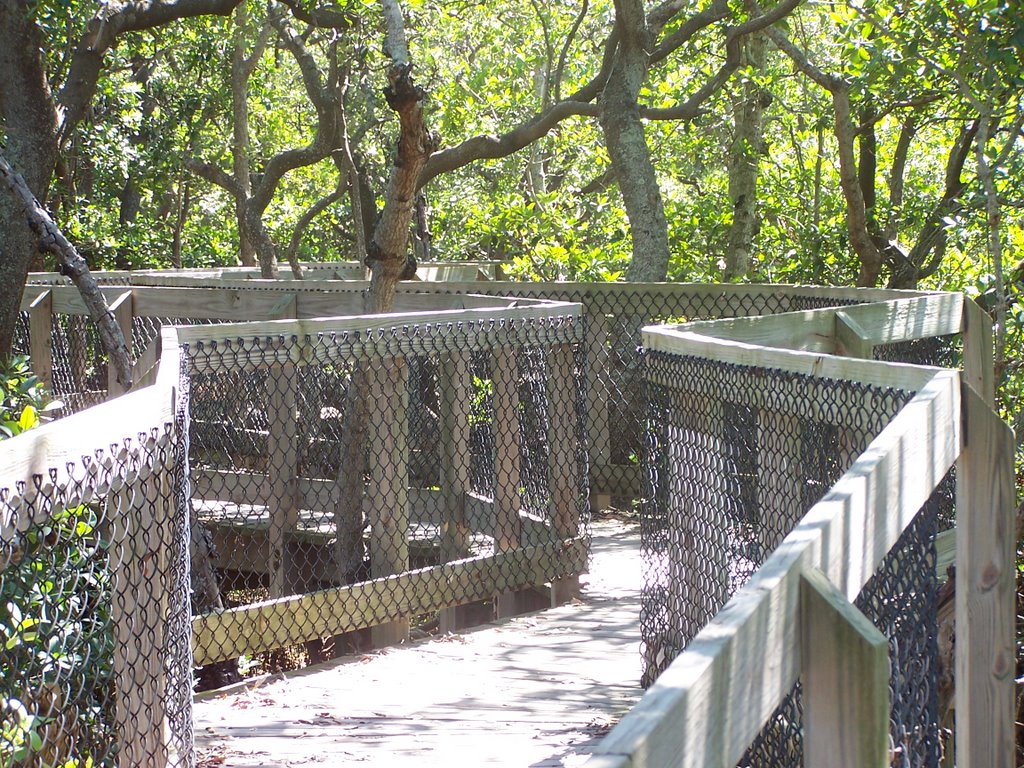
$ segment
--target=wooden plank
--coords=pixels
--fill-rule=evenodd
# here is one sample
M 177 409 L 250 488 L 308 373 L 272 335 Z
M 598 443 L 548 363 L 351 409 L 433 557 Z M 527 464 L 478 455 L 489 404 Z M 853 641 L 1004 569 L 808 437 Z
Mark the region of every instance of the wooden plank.
M 984 310 L 973 300 L 965 300 L 963 306 L 962 329 L 963 355 L 963 369 L 968 383 L 989 406 L 994 408 L 993 339 L 992 320 Z
M 391 330 L 434 325 L 446 329 L 451 344 L 465 350 L 517 343 L 515 328 L 530 323 L 552 323 L 560 319 L 557 333 L 563 342 L 572 342 L 582 335 L 582 324 L 577 322 L 582 310 L 577 304 L 546 304 L 534 307 L 493 308 L 401 313 L 307 320 L 284 320 L 199 326 L 178 329 L 181 343 L 196 344 L 294 335 L 299 343 L 290 346 L 287 355 L 273 354 L 267 351 L 260 355 L 247 356 L 246 360 L 230 360 L 230 368 L 237 371 L 242 364 L 253 369 L 288 362 L 317 365 L 350 358 L 345 349 L 317 342 L 318 337 L 355 331 L 373 339 L 366 352 L 375 356 L 391 356 L 419 353 L 429 354 L 436 351 L 436 343 L 403 333 L 393 334 Z M 215 356 L 204 361 L 204 371 L 218 370 L 229 365 Z
M 439 409 L 440 491 L 442 496 L 440 561 L 445 562 L 461 559 L 468 554 L 470 529 L 466 516 L 466 502 L 470 487 L 471 452 L 470 437 L 470 419 L 472 404 L 470 357 L 468 352 L 458 350 L 442 357 L 439 367 Z M 441 631 L 447 633 L 464 625 L 466 620 L 465 611 L 457 607 L 442 609 L 439 619 Z
M 993 411 L 968 381 L 964 381 L 962 397 L 964 419 L 962 455 L 957 466 L 956 611 L 956 763 L 959 768 L 1010 768 L 1015 765 L 1014 755 L 1015 598 L 1015 544 L 1014 441 L 1012 431 Z
M 371 528 L 369 551 L 371 574 L 375 579 L 405 572 L 409 568 L 408 447 L 409 368 L 405 358 L 383 358 L 370 369 L 367 406 L 369 415 L 368 442 L 370 479 L 366 494 L 369 504 L 368 520 Z M 409 626 L 408 619 L 404 618 L 372 628 L 372 638 L 375 648 L 408 641 Z
M 959 452 L 959 385 L 953 372 L 941 371 L 890 423 L 832 489 L 688 647 L 596 749 L 596 754 L 628 756 L 634 766 L 734 766 L 768 717 L 791 688 L 800 672 L 799 597 L 804 568 L 818 567 L 849 601 L 854 598 L 952 465 Z
M 817 568 L 809 567 L 802 572 L 800 588 L 800 606 L 802 674 L 804 765 L 810 768 L 887 768 L 890 764 L 889 737 L 889 664 L 887 639 Z
M 165 710 L 166 672 L 164 666 L 165 649 L 163 640 L 167 617 L 170 558 L 167 544 L 174 515 L 170 477 L 172 466 L 157 466 L 145 482 L 132 483 L 110 494 L 106 507 L 112 530 L 111 561 L 111 622 L 114 628 L 113 667 L 116 684 L 117 766 L 127 768 L 142 765 L 160 767 L 168 765 L 168 746 L 163 739 L 168 726 Z M 154 452 L 147 460 L 159 460 L 159 452 Z
M 872 359 L 874 346 L 870 339 L 869 335 L 847 311 L 836 311 L 834 315 L 835 321 L 834 335 L 836 345 L 835 354 L 862 359 Z
M 109 310 L 120 329 L 125 341 L 129 358 L 133 357 L 134 352 L 133 335 L 133 290 L 123 291 L 109 306 Z M 107 369 L 107 380 L 108 399 L 121 396 L 126 390 L 117 379 L 117 372 L 108 360 Z
M 586 480 L 581 475 L 577 450 L 579 443 L 577 436 L 578 421 L 574 348 L 570 345 L 556 345 L 547 350 L 548 460 L 548 487 L 552 505 L 550 516 L 555 535 L 561 539 L 577 537 L 580 511 L 576 504 Z M 552 606 L 557 605 L 579 596 L 579 574 L 571 574 L 552 583 L 551 588 Z
M 513 347 L 493 351 L 491 362 L 491 373 L 493 389 L 493 416 L 492 429 L 495 446 L 495 532 L 496 551 L 502 552 L 517 548 L 520 543 L 519 511 L 521 507 L 520 482 L 520 460 L 521 456 L 519 408 L 520 404 L 517 350 Z
M 694 355 L 713 361 L 780 370 L 819 377 L 855 381 L 908 391 L 919 391 L 939 369 L 924 366 L 836 357 L 832 355 L 765 347 L 738 341 L 714 338 L 693 332 L 670 328 L 646 327 L 643 332 L 643 344 L 646 349 L 681 355 Z
M 913 298 L 867 303 L 845 308 L 843 313 L 867 333 L 866 338 L 876 345 L 949 335 L 959 333 L 961 329 L 964 298 L 961 293 L 936 293 Z
M 609 362 L 607 318 L 602 311 L 589 310 L 585 313 L 587 366 L 586 371 L 587 425 L 589 461 L 591 467 L 610 464 L 611 442 L 608 408 L 611 389 Z M 610 506 L 611 500 L 608 490 L 611 486 L 595 483 L 591 489 L 591 510 L 596 511 Z
M 276 598 L 294 593 L 297 574 L 294 574 L 289 549 L 289 542 L 297 523 L 299 512 L 298 478 L 299 462 L 298 431 L 298 379 L 296 366 L 288 363 L 275 371 L 269 382 L 267 454 L 269 477 L 268 497 L 271 503 L 271 517 L 268 532 L 268 558 L 270 574 L 270 596 Z
M 193 646 L 196 666 L 251 654 L 347 631 L 381 624 L 393 619 L 432 612 L 459 602 L 487 599 L 520 586 L 542 582 L 554 559 L 570 568 L 579 569 L 587 560 L 586 541 L 577 539 L 478 558 L 467 559 L 332 589 L 211 613 L 193 618 Z M 454 584 L 462 589 L 455 595 Z
M 29 314 L 29 332 L 30 354 L 33 371 L 48 391 L 52 392 L 53 388 L 52 336 L 52 319 L 53 295 L 50 290 L 43 290 L 31 301 L 28 308 Z

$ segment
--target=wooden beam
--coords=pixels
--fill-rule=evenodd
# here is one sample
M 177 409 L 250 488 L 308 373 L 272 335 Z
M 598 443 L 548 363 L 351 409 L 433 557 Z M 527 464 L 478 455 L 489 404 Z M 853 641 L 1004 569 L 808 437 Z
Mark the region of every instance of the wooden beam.
M 494 536 L 496 552 L 506 552 L 520 547 L 522 533 L 520 517 L 522 502 L 520 487 L 521 474 L 520 469 L 521 450 L 520 446 L 519 389 L 519 370 L 516 347 L 506 347 L 493 350 L 491 356 L 491 373 L 493 388 L 493 417 L 492 430 L 495 443 L 495 488 L 494 493 L 495 523 Z M 497 609 L 499 618 L 517 613 L 515 595 L 510 593 L 499 596 Z
M 994 408 L 993 340 L 992 321 L 988 314 L 975 302 L 969 299 L 964 301 L 962 322 L 963 368 L 967 382 L 990 408 Z
M 556 560 L 571 569 L 580 569 L 587 560 L 586 541 L 577 539 L 478 558 L 467 559 L 341 587 L 206 614 L 192 619 L 194 662 L 197 666 L 290 645 L 338 633 L 381 624 L 404 617 L 429 613 L 454 604 L 491 598 L 500 593 L 542 582 Z
M 1015 764 L 1015 722 L 1014 681 L 1016 661 L 1015 644 L 1015 545 L 1014 440 L 1012 430 L 996 415 L 968 381 L 963 385 L 963 450 L 957 467 L 956 610 L 956 763 L 959 768 L 1012 768 Z
M 887 638 L 816 568 L 810 567 L 804 570 L 800 587 L 800 608 L 802 671 L 804 765 L 808 768 L 887 768 L 890 764 L 889 717 L 889 663 Z
M 129 358 L 134 357 L 133 328 L 133 290 L 124 291 L 109 304 L 109 310 L 120 328 L 126 344 Z M 121 396 L 126 391 L 117 380 L 116 370 L 108 364 L 107 368 L 108 380 L 107 386 L 108 392 L 108 399 Z
M 30 355 L 33 371 L 48 391 L 53 392 L 52 333 L 52 319 L 53 297 L 52 290 L 43 290 L 32 300 L 29 306 L 29 333 Z
M 409 567 L 408 442 L 409 367 L 404 357 L 383 358 L 368 369 L 368 402 L 369 426 L 367 430 L 369 457 L 370 480 L 366 493 L 369 504 L 368 519 L 371 529 L 369 545 L 371 576 L 375 579 L 405 572 Z M 373 646 L 380 647 L 408 641 L 409 619 L 404 618 L 375 627 L 372 631 Z
M 275 370 L 268 380 L 268 409 L 267 468 L 269 475 L 268 496 L 271 502 L 271 515 L 268 533 L 268 558 L 270 573 L 270 596 L 276 598 L 294 593 L 297 576 L 293 571 L 289 546 L 299 515 L 298 475 L 299 469 L 298 422 L 298 382 L 297 367 L 293 364 L 287 364 Z
M 579 444 L 578 435 L 577 383 L 574 348 L 570 345 L 556 345 L 546 350 L 547 380 L 546 384 L 548 427 L 548 489 L 551 499 L 550 519 L 556 536 L 561 539 L 574 538 L 578 535 L 580 510 L 577 504 L 586 479 L 581 476 L 579 459 L 577 453 Z M 579 596 L 579 574 L 570 574 L 551 583 L 551 598 L 554 606 Z
M 607 319 L 603 311 L 589 310 L 585 313 L 587 366 L 586 371 L 586 385 L 589 464 L 591 468 L 610 463 L 611 451 L 611 438 L 609 424 L 609 403 L 611 390 L 609 360 Z M 610 486 L 592 482 L 590 503 L 592 511 L 597 512 L 611 504 Z
M 835 328 L 834 332 L 836 347 L 835 351 L 837 355 L 869 360 L 873 358 L 873 352 L 874 346 L 869 337 L 868 332 L 861 327 L 858 322 L 845 311 L 836 311 L 834 315 L 835 319 Z

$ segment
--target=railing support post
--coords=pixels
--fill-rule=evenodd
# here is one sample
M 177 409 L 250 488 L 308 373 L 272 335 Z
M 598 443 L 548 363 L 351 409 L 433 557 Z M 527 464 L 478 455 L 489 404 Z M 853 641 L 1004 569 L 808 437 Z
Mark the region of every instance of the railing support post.
M 1014 522 L 1014 442 L 1012 430 L 991 410 L 966 373 L 962 392 L 962 450 L 957 466 L 955 707 L 956 711 L 956 765 L 960 768 L 1010 768 L 1014 765 L 1015 583 L 1014 560 L 1015 535 Z
M 52 341 L 52 318 L 53 296 L 51 290 L 44 290 L 32 302 L 29 308 L 29 339 L 32 368 L 38 378 L 51 394 L 53 390 Z
M 810 768 L 883 768 L 890 765 L 889 734 L 888 643 L 884 635 L 816 568 L 811 567 L 802 572 L 800 588 L 800 622 L 804 723 L 804 765 Z

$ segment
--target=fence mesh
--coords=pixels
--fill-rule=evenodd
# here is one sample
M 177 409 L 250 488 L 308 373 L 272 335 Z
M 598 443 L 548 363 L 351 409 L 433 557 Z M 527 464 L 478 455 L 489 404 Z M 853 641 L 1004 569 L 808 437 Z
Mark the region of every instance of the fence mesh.
M 0 766 L 122 766 L 191 764 L 191 662 L 187 628 L 188 572 L 181 568 L 181 553 L 188 548 L 184 538 L 182 450 L 177 427 L 170 425 L 111 446 L 66 467 L 44 467 L 29 484 L 0 488 L 0 629 L 4 633 L 0 654 Z
M 530 607 L 528 588 L 577 576 L 585 564 L 588 532 L 583 390 L 585 363 L 581 318 L 555 314 L 546 318 L 426 323 L 391 328 L 191 341 L 188 346 L 191 417 L 195 610 L 205 618 L 196 639 L 197 660 L 206 665 L 242 660 L 269 669 L 298 665 L 354 649 L 460 625 L 471 611 L 490 611 L 489 603 L 469 609 L 466 604 L 495 598 L 499 613 Z M 209 684 L 223 681 L 223 663 Z M 369 637 L 354 631 L 374 627 Z

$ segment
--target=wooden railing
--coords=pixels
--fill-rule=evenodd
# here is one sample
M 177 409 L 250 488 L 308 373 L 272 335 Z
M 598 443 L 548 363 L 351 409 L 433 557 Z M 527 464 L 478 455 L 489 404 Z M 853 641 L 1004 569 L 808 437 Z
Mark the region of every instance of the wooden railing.
M 886 642 L 875 628 L 851 603 L 950 468 L 957 466 L 956 583 L 956 765 L 1010 768 L 1014 763 L 1014 501 L 1012 432 L 992 411 L 991 328 L 980 308 L 956 295 L 936 295 L 847 308 L 644 329 L 644 347 L 649 350 L 909 390 L 917 393 L 682 653 L 597 748 L 588 765 L 597 768 L 685 766 L 735 766 L 771 714 L 800 678 L 804 697 L 804 766 L 890 766 Z M 964 372 L 864 360 L 875 345 L 950 334 L 963 336 Z
M 52 517 L 82 505 L 100 505 L 105 544 L 97 568 L 110 567 L 110 626 L 95 631 L 110 631 L 111 639 L 96 646 L 112 648 L 113 682 L 97 682 L 90 671 L 62 666 L 49 672 L 51 685 L 67 685 L 56 696 L 81 696 L 82 680 L 111 686 L 116 696 L 116 764 L 124 767 L 177 765 L 174 755 L 184 747 L 185 729 L 170 737 L 168 689 L 168 627 L 174 611 L 187 610 L 187 594 L 178 595 L 184 602 L 175 608 L 169 588 L 174 563 L 170 527 L 175 517 L 174 475 L 177 465 L 176 395 L 178 391 L 180 355 L 174 328 L 163 331 L 161 366 L 151 386 L 0 442 L 0 561 L 6 569 L 21 558 L 19 534 L 48 525 Z M 37 712 L 43 724 L 42 743 L 32 754 L 44 764 L 62 764 L 73 754 L 60 752 L 63 745 L 71 749 L 84 735 L 73 730 L 73 719 L 80 703 L 49 700 L 49 710 Z M 191 685 L 187 645 L 176 671 L 184 687 L 176 692 L 187 709 Z M 52 580 L 75 582 L 84 574 L 52 573 Z M 45 653 L 60 654 L 60 638 L 53 637 L 56 644 Z M 89 657 L 85 662 L 98 670 L 103 660 Z M 26 705 L 42 692 L 24 691 Z M 66 606 L 53 608 L 56 617 L 69 610 Z M 59 662 L 61 666 L 74 663 L 70 655 Z M 78 675 L 68 682 L 63 675 Z

